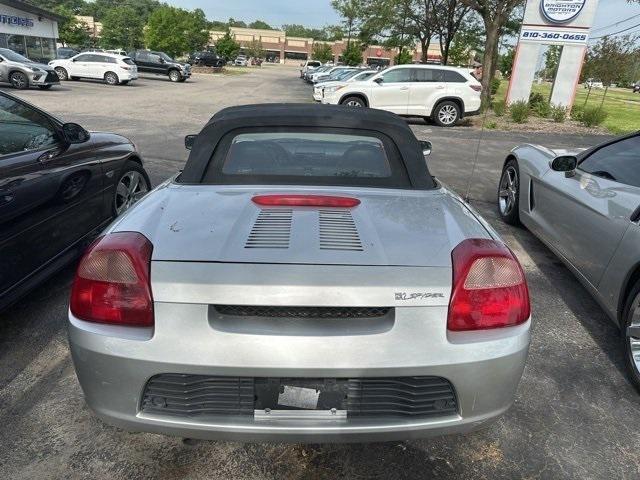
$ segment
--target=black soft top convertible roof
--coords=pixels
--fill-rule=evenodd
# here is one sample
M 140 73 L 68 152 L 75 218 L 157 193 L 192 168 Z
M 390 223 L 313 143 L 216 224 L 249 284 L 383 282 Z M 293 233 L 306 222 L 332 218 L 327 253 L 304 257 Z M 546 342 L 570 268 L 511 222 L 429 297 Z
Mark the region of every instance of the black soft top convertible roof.
M 325 128 L 368 131 L 388 136 L 393 142 L 400 153 L 410 179 L 412 187 L 418 189 L 430 189 L 436 186 L 429 172 L 419 143 L 412 131 L 402 118 L 391 113 L 374 109 L 311 104 L 257 104 L 225 108 L 214 115 L 197 136 L 188 160 L 177 182 L 191 184 L 202 183 L 206 171 L 217 145 L 225 135 L 237 129 L 280 127 Z

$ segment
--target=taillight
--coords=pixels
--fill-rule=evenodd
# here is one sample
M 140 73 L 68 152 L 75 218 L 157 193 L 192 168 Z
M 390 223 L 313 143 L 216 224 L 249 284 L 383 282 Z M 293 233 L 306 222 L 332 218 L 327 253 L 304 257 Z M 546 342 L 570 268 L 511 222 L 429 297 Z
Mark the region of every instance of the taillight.
M 447 328 L 454 331 L 481 330 L 514 326 L 526 322 L 530 315 L 530 305 L 528 289 L 522 268 L 512 252 L 503 243 L 486 239 L 466 239 L 452 250 L 453 274 L 453 286 L 448 315 Z
M 473 90 L 477 92 L 481 92 L 482 90 L 482 86 L 480 85 L 474 84 L 470 84 L 470 86 Z
M 110 233 L 96 240 L 85 253 L 78 267 L 72 289 L 70 307 L 72 314 L 79 319 L 92 322 L 132 326 L 152 326 L 154 322 L 153 317 L 153 303 L 150 282 L 150 263 L 153 246 L 145 236 L 135 232 Z
M 322 207 L 326 207 L 349 208 L 357 206 L 361 203 L 359 199 L 350 197 L 311 195 L 295 195 L 259 195 L 252 198 L 253 203 L 263 206 L 299 206 Z

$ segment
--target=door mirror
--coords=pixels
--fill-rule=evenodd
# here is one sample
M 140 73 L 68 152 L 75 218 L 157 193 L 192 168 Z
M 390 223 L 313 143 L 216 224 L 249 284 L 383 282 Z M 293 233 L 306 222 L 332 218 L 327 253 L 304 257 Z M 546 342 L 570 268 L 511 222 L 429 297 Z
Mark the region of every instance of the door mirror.
M 562 155 L 564 156 L 559 156 L 553 159 L 551 166 L 552 170 L 559 172 L 564 172 L 567 177 L 573 176 L 574 172 L 577 167 L 578 162 L 576 156 Z
M 186 150 L 190 150 L 192 149 L 194 144 L 197 137 L 197 135 L 193 134 L 189 135 L 186 135 L 184 141 Z
M 379 77 L 375 79 L 374 78 L 374 82 L 380 85 L 383 84 L 384 80 L 383 77 Z
M 62 134 L 66 142 L 70 144 L 78 144 L 83 143 L 89 140 L 90 136 L 89 132 L 79 125 L 75 123 L 65 123 L 62 127 Z
M 432 143 L 429 141 L 420 140 L 419 143 L 422 150 L 422 152 L 423 156 L 427 157 L 427 156 L 431 155 L 432 149 Z

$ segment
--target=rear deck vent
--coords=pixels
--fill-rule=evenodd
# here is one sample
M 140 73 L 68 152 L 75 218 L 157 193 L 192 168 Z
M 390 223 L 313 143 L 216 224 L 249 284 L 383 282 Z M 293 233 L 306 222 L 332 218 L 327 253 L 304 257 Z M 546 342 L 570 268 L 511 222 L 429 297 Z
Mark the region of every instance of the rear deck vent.
M 349 210 L 319 210 L 319 224 L 320 246 L 320 250 L 362 251 L 364 250 L 353 218 Z
M 371 318 L 382 317 L 386 315 L 391 311 L 391 307 L 310 307 L 288 306 L 281 307 L 275 306 L 221 305 L 214 305 L 216 311 L 222 315 L 243 316 L 252 316 L 272 318 L 327 318 L 331 319 L 338 318 Z
M 245 248 L 287 249 L 289 247 L 292 219 L 292 210 L 288 209 L 268 209 L 260 212 L 254 224 L 245 244 Z

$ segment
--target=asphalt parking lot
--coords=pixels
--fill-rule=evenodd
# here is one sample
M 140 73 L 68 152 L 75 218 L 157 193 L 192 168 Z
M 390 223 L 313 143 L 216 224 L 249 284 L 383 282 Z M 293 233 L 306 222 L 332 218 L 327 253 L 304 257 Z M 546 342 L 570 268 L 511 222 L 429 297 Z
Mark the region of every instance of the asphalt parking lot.
M 180 438 L 122 432 L 95 419 L 84 404 L 68 352 L 65 321 L 73 267 L 64 270 L 0 316 L 0 478 L 81 478 L 104 479 L 155 478 L 219 478 L 223 479 L 318 478 L 468 478 L 479 479 L 640 478 L 640 460 L 637 454 L 640 432 L 635 423 L 640 416 L 640 397 L 625 378 L 618 334 L 601 309 L 550 251 L 525 230 L 507 227 L 496 218 L 494 200 L 499 171 L 507 151 L 518 143 L 531 142 L 560 147 L 593 145 L 604 138 L 482 132 L 468 128 L 440 129 L 421 120 L 410 121 L 419 138 L 432 140 L 435 149 L 430 162 L 432 172 L 463 195 L 469 186 L 472 203 L 501 234 L 524 263 L 533 301 L 533 338 L 528 363 L 513 407 L 498 423 L 473 434 L 415 441 L 371 444 L 317 445 L 245 444 L 221 442 L 184 443 Z M 295 69 L 269 66 L 242 76 L 220 77 L 197 75 L 185 84 L 173 84 L 164 78 L 145 77 L 127 87 L 110 87 L 94 82 L 70 82 L 49 91 L 29 90 L 18 95 L 68 121 L 78 122 L 90 130 L 109 130 L 129 136 L 140 148 L 154 185 L 181 169 L 187 155 L 182 143 L 185 134 L 196 133 L 214 112 L 228 105 L 280 101 L 310 101 L 310 88 L 299 79 Z M 479 156 L 473 179 L 469 180 L 476 150 Z

